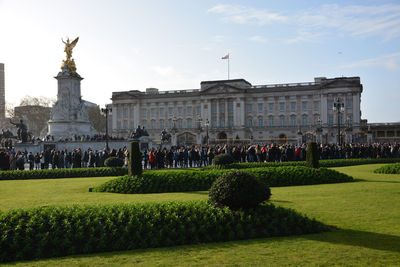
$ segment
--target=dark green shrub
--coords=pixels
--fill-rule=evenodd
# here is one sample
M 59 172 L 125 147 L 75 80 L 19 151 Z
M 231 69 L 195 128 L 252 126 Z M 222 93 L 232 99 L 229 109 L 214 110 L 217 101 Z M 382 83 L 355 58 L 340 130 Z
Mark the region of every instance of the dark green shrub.
M 106 182 L 93 189 L 94 191 L 101 192 L 128 193 L 150 193 L 173 192 L 198 191 L 209 190 L 212 184 L 219 176 L 232 170 L 223 169 L 213 170 L 199 170 L 167 170 L 145 171 L 141 177 L 133 176 L 123 176 Z M 323 184 L 329 183 L 352 182 L 353 178 L 345 174 L 332 170 L 324 168 L 314 169 L 301 166 L 275 167 L 254 168 L 246 169 L 246 171 L 252 174 L 257 179 L 269 186 L 287 186 L 300 185 Z
M 400 174 L 400 163 L 396 163 L 394 164 L 389 164 L 381 167 L 373 171 L 376 173 L 394 174 Z
M 238 209 L 242 208 L 246 209 L 255 207 L 264 201 L 269 199 L 271 194 L 269 187 L 254 178 L 254 176 L 244 171 L 232 171 L 222 175 L 213 183 L 209 192 L 210 201 L 216 205 L 226 206 L 232 209 Z
M 133 176 L 141 176 L 142 174 L 142 158 L 139 146 L 139 141 L 132 141 L 130 144 L 129 162 L 128 165 L 128 175 Z
M 66 178 L 89 177 L 119 176 L 127 174 L 127 169 L 119 167 L 99 167 L 95 168 L 84 168 L 62 169 L 52 169 L 30 170 L 32 171 L 24 170 L 0 171 L 0 180 L 13 180 L 36 179 L 49 179 Z
M 232 155 L 225 153 L 227 154 L 223 153 L 225 154 L 220 154 L 214 157 L 213 162 L 214 165 L 222 167 L 233 163 L 235 162 L 233 157 L 232 156 Z
M 0 213 L 0 262 L 14 261 L 63 256 L 74 254 L 82 254 L 112 251 L 171 246 L 254 238 L 294 235 L 329 231 L 328 227 L 314 220 L 309 219 L 292 210 L 282 208 L 271 205 L 260 205 L 253 209 L 239 212 L 235 212 L 227 208 L 222 209 L 215 207 L 204 201 L 195 202 L 180 202 L 114 205 L 100 206 L 44 207 L 26 210 L 22 209 Z
M 319 155 L 317 145 L 315 142 L 309 142 L 307 147 L 306 156 L 306 166 L 310 168 L 319 168 Z
M 352 159 L 341 159 L 323 160 L 319 160 L 320 167 L 337 167 L 352 166 L 369 164 L 388 163 L 395 163 L 400 162 L 400 158 L 367 158 L 363 159 L 359 158 L 354 158 Z M 306 161 L 290 161 L 288 162 L 265 162 L 243 163 L 235 163 L 227 165 L 223 168 L 230 169 L 245 169 L 252 168 L 269 167 L 292 166 L 306 166 Z M 211 169 L 220 168 L 213 165 L 208 166 L 202 169 Z
M 108 158 L 104 161 L 104 165 L 107 167 L 122 167 L 124 165 L 124 161 L 121 159 L 117 157 L 110 157 Z

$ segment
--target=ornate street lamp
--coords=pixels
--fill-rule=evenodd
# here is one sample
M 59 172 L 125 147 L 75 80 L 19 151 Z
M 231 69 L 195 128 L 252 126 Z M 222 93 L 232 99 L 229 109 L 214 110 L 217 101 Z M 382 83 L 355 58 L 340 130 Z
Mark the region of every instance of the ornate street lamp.
M 340 135 L 341 137 L 340 130 L 340 113 L 343 113 L 344 111 L 344 102 L 339 98 L 337 98 L 334 103 L 334 105 L 333 110 L 337 112 L 337 116 L 338 134 L 338 144 L 340 147 L 341 143 L 341 140 Z
M 106 150 L 108 153 L 109 149 L 109 144 L 108 127 L 108 115 L 112 113 L 112 108 L 106 106 L 105 108 L 101 108 L 101 111 L 104 115 L 105 113 L 106 119 Z
M 205 124 L 206 128 L 206 132 L 207 146 L 209 145 L 209 132 L 208 134 L 209 121 L 210 120 L 206 119 Z

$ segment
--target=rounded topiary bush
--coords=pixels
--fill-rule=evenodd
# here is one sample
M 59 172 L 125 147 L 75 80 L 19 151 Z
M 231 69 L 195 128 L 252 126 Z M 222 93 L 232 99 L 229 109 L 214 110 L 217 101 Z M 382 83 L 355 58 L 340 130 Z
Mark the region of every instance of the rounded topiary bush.
M 110 157 L 105 160 L 104 165 L 107 167 L 122 167 L 124 165 L 124 161 L 121 159 L 117 157 Z
M 223 165 L 228 165 L 234 163 L 234 159 L 231 154 L 227 154 L 223 153 L 225 154 L 220 154 L 214 157 L 213 162 L 214 165 L 225 166 Z
M 246 209 L 254 207 L 258 205 L 262 202 L 269 199 L 271 194 L 270 188 L 266 185 L 253 177 L 255 176 L 243 171 L 232 171 L 222 175 L 213 183 L 209 192 L 210 201 L 215 205 L 219 205 L 226 206 L 234 210 L 242 208 Z

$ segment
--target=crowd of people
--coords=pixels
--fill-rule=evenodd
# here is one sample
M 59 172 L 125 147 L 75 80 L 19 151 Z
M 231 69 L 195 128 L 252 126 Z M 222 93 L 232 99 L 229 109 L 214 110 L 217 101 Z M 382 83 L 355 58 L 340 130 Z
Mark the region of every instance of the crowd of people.
M 264 145 L 256 144 L 254 145 L 221 145 L 199 146 L 190 146 L 172 147 L 171 149 L 161 148 L 156 148 L 146 149 L 142 151 L 142 161 L 144 169 L 181 168 L 206 166 L 212 164 L 212 161 L 215 156 L 222 153 L 228 153 L 232 155 L 236 162 L 269 162 L 300 161 L 305 159 L 307 144 L 298 145 L 290 144 L 266 144 Z M 0 170 L 14 170 L 18 169 L 23 170 L 28 164 L 30 169 L 67 168 L 94 167 L 100 167 L 104 166 L 104 161 L 109 157 L 118 157 L 122 159 L 126 167 L 128 163 L 129 151 L 125 146 L 117 150 L 114 149 L 110 151 L 102 150 L 94 150 L 90 149 L 83 151 L 79 148 L 69 151 L 65 150 L 61 151 L 51 150 L 47 150 L 40 153 L 34 153 L 26 151 L 19 151 L 2 149 L 0 152 Z M 341 146 L 333 144 L 319 144 L 319 150 L 320 159 L 377 158 L 399 158 L 400 143 L 374 143 L 372 144 L 346 144 Z

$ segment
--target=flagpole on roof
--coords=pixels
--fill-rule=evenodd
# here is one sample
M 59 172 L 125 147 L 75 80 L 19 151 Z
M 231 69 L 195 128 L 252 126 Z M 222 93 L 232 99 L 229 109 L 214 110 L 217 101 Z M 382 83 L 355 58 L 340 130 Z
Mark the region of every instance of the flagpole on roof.
M 230 64 L 229 60 L 230 62 L 230 57 L 229 53 L 225 56 L 221 58 L 223 59 L 227 59 L 228 61 L 228 81 L 230 78 Z
M 228 81 L 230 78 L 230 61 L 229 52 L 228 55 Z

